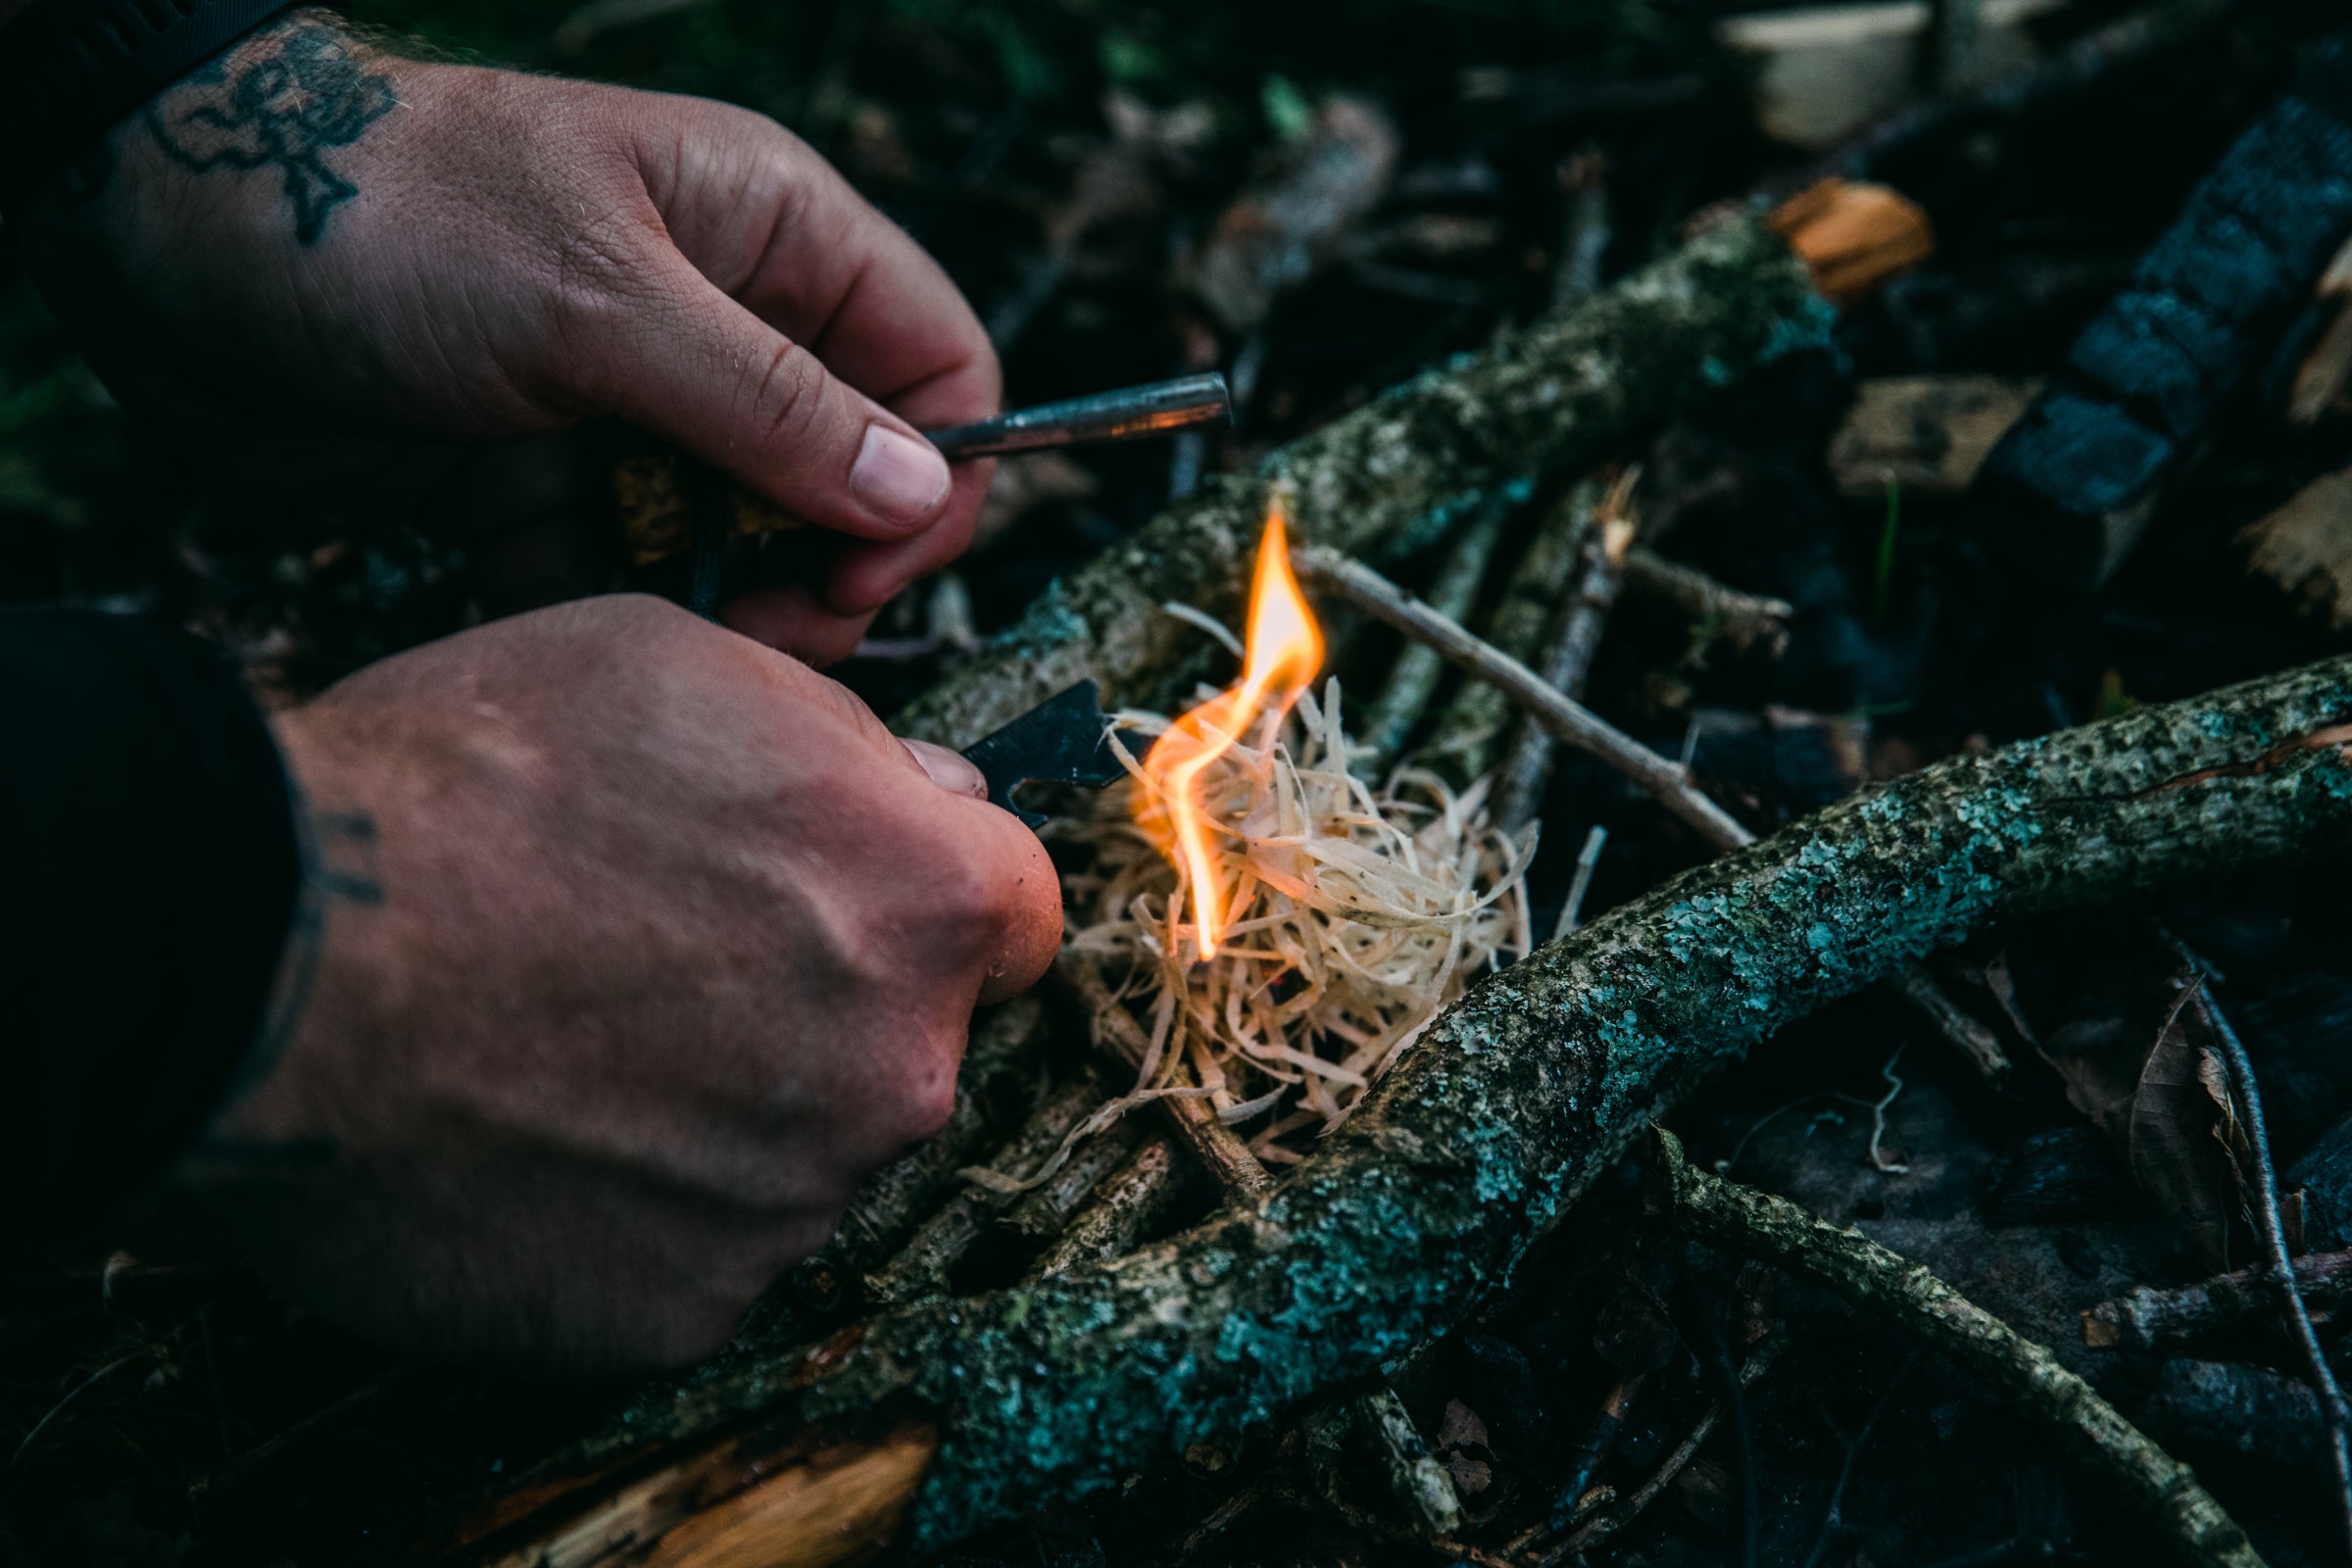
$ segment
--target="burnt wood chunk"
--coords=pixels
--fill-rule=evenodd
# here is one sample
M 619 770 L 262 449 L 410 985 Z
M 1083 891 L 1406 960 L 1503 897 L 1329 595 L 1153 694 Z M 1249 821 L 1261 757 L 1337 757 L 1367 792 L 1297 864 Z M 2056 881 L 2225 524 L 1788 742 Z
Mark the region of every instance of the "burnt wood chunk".
M 2078 338 L 2066 362 L 2023 418 L 1994 448 L 1978 482 L 2003 549 L 2040 573 L 2075 586 L 2095 587 L 2106 579 L 2136 543 L 2165 485 L 2195 460 L 2220 411 L 2293 322 L 2352 223 L 2352 34 L 2326 42 L 2305 65 L 2293 91 L 2251 126 L 2191 195 L 2180 220 L 2137 264 L 2131 283 Z

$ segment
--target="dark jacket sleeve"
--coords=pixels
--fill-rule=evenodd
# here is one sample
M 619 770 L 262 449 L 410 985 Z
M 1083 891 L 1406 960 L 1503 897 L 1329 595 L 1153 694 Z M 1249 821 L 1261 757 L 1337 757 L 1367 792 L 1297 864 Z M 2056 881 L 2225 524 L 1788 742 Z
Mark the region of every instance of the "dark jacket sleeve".
M 0 610 L 0 1231 L 51 1233 L 91 1219 L 158 1175 L 214 1110 L 254 1040 L 296 905 L 301 863 L 290 788 L 269 728 L 233 666 L 194 638 L 127 617 L 74 611 Z

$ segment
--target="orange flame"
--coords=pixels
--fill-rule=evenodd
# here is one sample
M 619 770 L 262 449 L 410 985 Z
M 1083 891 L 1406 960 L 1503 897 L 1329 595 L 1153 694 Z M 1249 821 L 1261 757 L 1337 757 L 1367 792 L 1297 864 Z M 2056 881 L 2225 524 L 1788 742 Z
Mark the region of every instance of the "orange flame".
M 1200 957 L 1213 957 L 1226 925 L 1232 893 L 1211 845 L 1211 813 L 1203 801 L 1202 774 L 1270 714 L 1276 727 L 1318 674 L 1324 655 L 1323 636 L 1291 569 L 1284 506 L 1278 494 L 1271 499 L 1255 565 L 1249 609 L 1244 672 L 1238 683 L 1181 715 L 1152 749 L 1141 765 L 1156 789 L 1137 794 L 1138 818 L 1180 871 L 1195 907 Z

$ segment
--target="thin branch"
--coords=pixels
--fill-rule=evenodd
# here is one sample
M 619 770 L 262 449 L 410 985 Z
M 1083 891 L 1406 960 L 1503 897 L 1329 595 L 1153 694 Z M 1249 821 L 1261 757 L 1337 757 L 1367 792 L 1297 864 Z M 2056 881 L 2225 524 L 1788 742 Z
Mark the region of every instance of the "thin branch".
M 2279 1214 L 2278 1185 L 2256 1075 L 2244 1046 L 2211 995 L 2207 981 L 2212 969 L 2182 943 L 2172 944 L 2192 972 L 2187 985 L 2191 1004 L 2212 1033 L 2228 1065 L 2232 1095 L 2237 1102 L 2251 1156 L 2255 1189 L 2254 1217 L 2266 1250 L 2265 1269 L 2284 1321 L 2306 1364 L 2307 1378 L 2319 1395 L 2327 1416 L 2347 1546 L 2352 1548 L 2352 1408 L 2331 1370 L 2302 1299 Z
M 1294 565 L 1302 577 L 1438 652 L 1443 658 L 1503 691 L 1556 739 L 1589 752 L 1619 770 L 1718 848 L 1738 848 L 1752 842 L 1753 835 L 1691 784 L 1685 769 L 1623 733 L 1544 681 L 1538 673 L 1407 594 L 1372 568 L 1327 548 L 1308 545 L 1293 551 Z
M 1718 1248 L 1764 1260 L 1820 1285 L 1914 1335 L 1973 1382 L 2050 1432 L 2076 1456 L 2141 1504 L 2189 1561 L 2212 1568 L 2258 1568 L 2262 1561 L 2241 1529 L 2185 1467 L 2139 1432 L 2082 1379 L 2065 1369 L 2045 1348 L 2028 1340 L 1927 1271 L 1853 1231 L 1837 1227 L 1788 1200 L 1710 1176 L 1687 1163 L 1678 1139 L 1658 1128 L 1654 1133 L 1649 1206 L 1680 1233 Z

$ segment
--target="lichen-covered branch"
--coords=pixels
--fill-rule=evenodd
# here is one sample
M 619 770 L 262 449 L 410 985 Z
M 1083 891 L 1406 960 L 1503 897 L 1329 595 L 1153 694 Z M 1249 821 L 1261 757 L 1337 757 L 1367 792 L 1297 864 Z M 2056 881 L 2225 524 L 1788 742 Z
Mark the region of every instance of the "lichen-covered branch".
M 1507 1281 L 1520 1258 L 1668 1109 L 1782 1026 L 2005 918 L 2060 909 L 2352 848 L 2352 659 L 1947 761 L 1863 792 L 1771 838 L 1680 875 L 1485 981 L 1450 1007 L 1326 1145 L 1264 1198 L 1130 1255 L 990 1295 L 893 1310 L 823 1351 L 732 1370 L 630 1418 L 569 1458 L 572 1473 L 752 1421 L 785 1429 L 908 1408 L 936 1412 L 947 1436 L 911 1515 L 921 1541 L 938 1544 L 1054 1499 L 1092 1492 L 1199 1442 L 1225 1444 L 1306 1400 L 1367 1386 L 1385 1360 L 1454 1322 Z
M 1835 1292 L 1858 1308 L 1893 1322 L 1952 1362 L 1970 1381 L 2051 1432 L 2076 1457 L 2141 1504 L 2188 1561 L 2212 1568 L 2260 1568 L 2261 1560 L 2242 1531 L 2185 1466 L 2157 1446 L 2041 1346 L 2023 1337 L 1928 1271 L 1850 1229 L 1836 1226 L 1786 1199 L 1706 1174 L 1690 1165 L 1673 1136 L 1659 1129 L 1655 1141 L 1650 1202 L 1675 1230 L 1714 1247 L 1762 1259 Z
M 1121 1167 L 1107 1175 L 1051 1249 L 1031 1267 L 1032 1278 L 1058 1274 L 1081 1263 L 1104 1260 L 1131 1249 L 1145 1229 L 1167 1212 L 1183 1189 L 1183 1167 L 1173 1142 L 1165 1133 L 1146 1138 Z
M 1379 560 L 1424 543 L 1491 492 L 1546 466 L 1588 466 L 1614 456 L 1640 429 L 1696 394 L 1733 383 L 1792 348 L 1821 342 L 1831 316 L 1788 248 L 1753 220 L 1724 222 L 1577 308 L 1544 319 L 1502 344 L 1424 375 L 1271 455 L 1256 475 L 1224 477 L 1048 592 L 1021 620 L 893 720 L 900 732 L 962 747 L 1075 681 L 1092 675 L 1118 704 L 1156 699 L 1148 683 L 1184 670 L 1190 634 L 1157 608 L 1175 600 L 1222 616 L 1237 603 L 1273 483 L 1292 489 L 1295 537 Z
M 1788 645 L 1793 609 L 1788 602 L 1733 589 L 1704 572 L 1661 556 L 1647 546 L 1635 545 L 1628 551 L 1622 567 L 1625 591 L 1671 606 L 1691 623 L 1693 643 L 1702 648 L 1721 641 L 1742 654 L 1759 645 L 1770 657 L 1779 658 Z

